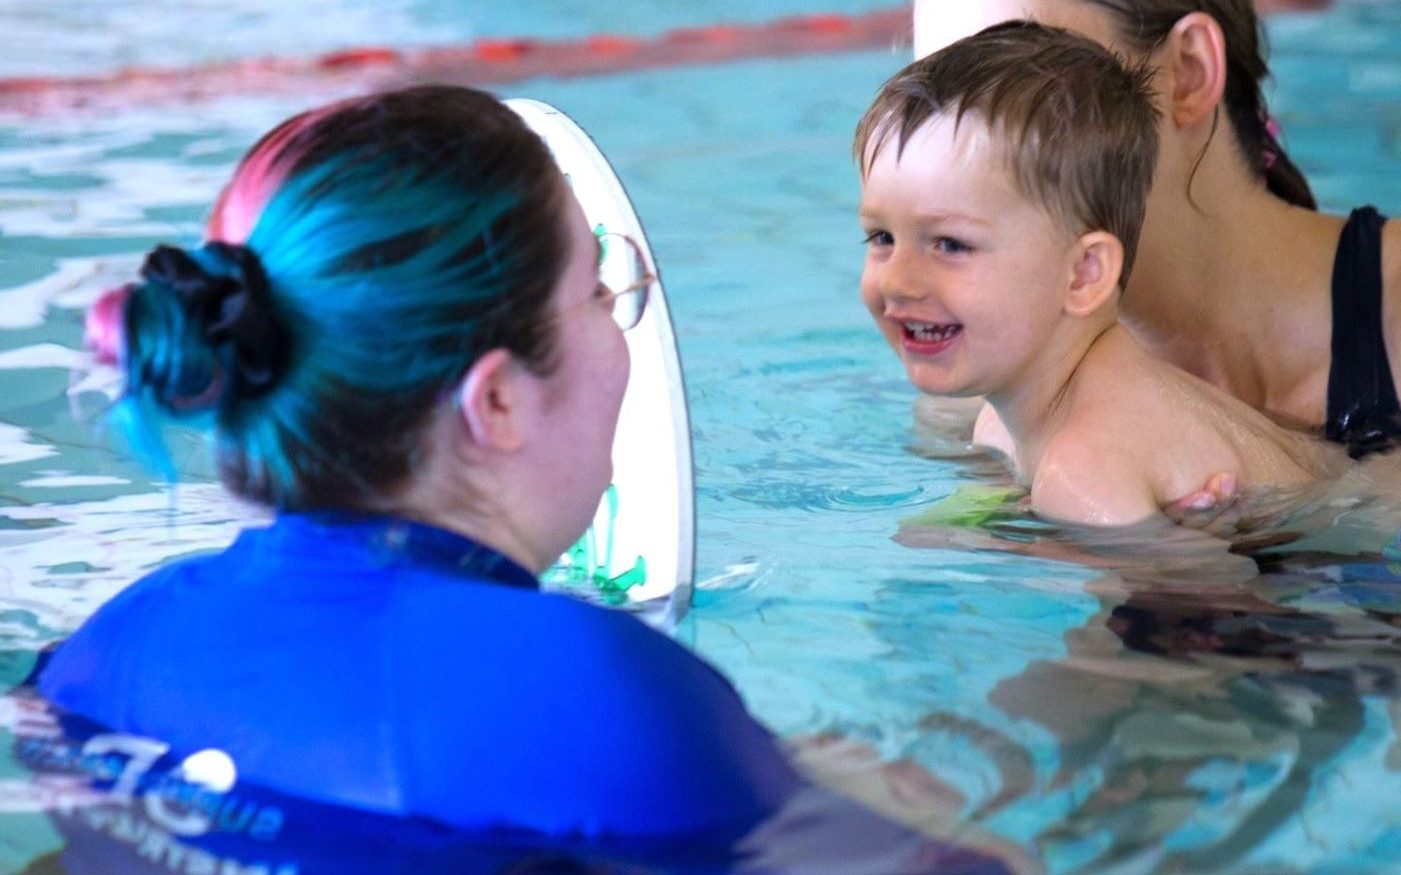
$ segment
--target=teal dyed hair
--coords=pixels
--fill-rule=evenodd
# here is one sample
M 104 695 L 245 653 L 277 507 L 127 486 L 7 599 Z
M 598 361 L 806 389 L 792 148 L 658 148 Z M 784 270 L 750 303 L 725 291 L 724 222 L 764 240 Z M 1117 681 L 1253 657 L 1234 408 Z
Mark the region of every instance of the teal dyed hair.
M 221 476 L 236 494 L 281 508 L 362 507 L 391 492 L 409 477 L 429 415 L 483 352 L 504 347 L 540 373 L 552 368 L 549 302 L 566 257 L 562 180 L 544 144 L 505 106 L 485 93 L 458 87 L 425 86 L 359 99 L 290 121 L 267 137 L 245 158 L 224 196 L 248 187 L 270 190 L 245 243 L 266 275 L 267 295 L 256 318 L 271 330 L 256 336 L 257 344 L 278 343 L 278 369 L 269 386 L 256 390 L 238 377 L 242 357 L 236 345 L 209 338 L 210 318 L 165 283 L 149 280 L 134 287 L 126 308 L 127 397 L 133 442 L 158 462 L 164 455 L 149 439 L 152 412 L 212 425 Z M 211 279 L 236 274 L 212 245 L 188 254 Z

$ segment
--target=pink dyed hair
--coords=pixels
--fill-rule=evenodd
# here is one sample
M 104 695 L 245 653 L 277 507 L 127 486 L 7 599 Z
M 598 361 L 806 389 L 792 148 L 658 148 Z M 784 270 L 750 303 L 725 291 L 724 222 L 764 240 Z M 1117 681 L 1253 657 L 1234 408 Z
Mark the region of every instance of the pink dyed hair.
M 352 101 L 343 101 L 302 113 L 286 121 L 260 139 L 244 157 L 216 200 L 206 225 L 205 240 L 241 244 L 247 240 L 268 200 L 285 179 L 298 158 L 305 154 L 306 145 L 297 141 L 322 118 Z M 122 286 L 102 292 L 86 313 L 84 324 L 84 345 L 92 350 L 97 361 L 106 364 L 119 364 L 124 354 L 123 312 L 131 287 Z
M 302 113 L 284 122 L 260 139 L 240 162 L 233 175 L 216 200 L 207 222 L 205 235 L 207 240 L 239 244 L 246 242 L 267 202 L 284 180 L 299 157 L 305 153 L 305 144 L 296 141 L 325 116 L 342 108 L 352 101 L 343 101 Z

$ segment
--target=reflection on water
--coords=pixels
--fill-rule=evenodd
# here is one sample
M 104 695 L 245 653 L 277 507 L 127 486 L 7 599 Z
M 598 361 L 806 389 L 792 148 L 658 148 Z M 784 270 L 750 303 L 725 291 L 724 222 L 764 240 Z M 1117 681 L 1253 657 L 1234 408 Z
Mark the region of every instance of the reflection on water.
M 1054 740 L 1055 762 L 1034 763 L 1032 751 L 1006 732 L 936 707 L 916 721 L 938 753 L 925 761 L 933 771 L 945 770 L 950 747 L 965 746 L 986 762 L 987 790 L 965 810 L 970 821 L 1021 834 L 1053 871 L 1307 872 L 1340 852 L 1351 858 L 1346 871 L 1390 871 L 1401 832 L 1395 804 L 1401 793 L 1401 493 L 1401 452 L 1375 458 L 1332 483 L 1249 494 L 1214 535 L 1160 523 L 1113 531 L 1073 530 L 1030 518 L 999 459 L 968 457 L 966 410 L 933 410 L 922 401 L 915 449 L 931 458 L 961 454 L 987 478 L 904 520 L 895 539 L 912 549 L 959 548 L 1073 562 L 1098 574 L 1083 584 L 1095 612 L 1063 633 L 1064 655 L 1032 661 L 994 686 L 987 699 L 1000 717 L 1047 732 Z M 900 584 L 898 596 L 912 612 L 931 599 Z M 887 624 L 886 638 L 898 647 L 909 631 Z M 1328 830 L 1346 822 L 1336 838 Z
M 990 701 L 1010 715 L 1034 721 L 1055 733 L 1062 757 L 1054 781 L 1080 783 L 1082 791 L 1059 822 L 1036 837 L 1051 859 L 1080 855 L 1100 866 L 1129 861 L 1140 867 L 1149 862 L 1171 871 L 1218 871 L 1236 862 L 1300 812 L 1316 780 L 1326 780 L 1328 763 L 1359 736 L 1364 722 L 1362 695 L 1375 692 L 1378 673 L 1391 674 L 1390 655 L 1364 647 L 1345 652 L 1331 643 L 1332 636 L 1368 625 L 1292 611 L 1252 594 L 1248 587 L 1238 592 L 1143 589 L 1117 578 L 1102 582 L 1101 611 L 1089 623 L 1067 635 L 1067 657 L 1035 664 L 997 686 Z M 1372 634 L 1375 645 L 1389 649 L 1393 637 Z

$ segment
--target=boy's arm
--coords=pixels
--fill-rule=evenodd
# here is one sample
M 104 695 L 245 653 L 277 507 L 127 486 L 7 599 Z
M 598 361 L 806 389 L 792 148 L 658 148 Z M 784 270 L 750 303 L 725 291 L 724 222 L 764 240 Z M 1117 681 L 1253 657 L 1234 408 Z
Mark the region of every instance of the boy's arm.
M 1241 505 L 1236 475 L 1228 472 L 1221 472 L 1210 477 L 1200 490 L 1178 498 L 1159 508 L 1162 514 L 1178 525 L 1218 534 L 1232 532 L 1238 527 Z M 1015 446 L 1008 431 L 991 404 L 983 403 L 974 425 L 972 442 L 976 445 L 993 449 L 1007 456 L 1016 471 L 1020 471 Z M 1113 490 L 1115 486 L 1106 472 L 1092 474 L 1081 486 L 1081 492 Z M 1109 481 L 1099 484 L 1099 490 L 1095 486 L 1094 480 Z
M 1101 527 L 1133 525 L 1161 515 L 1159 499 L 1139 461 L 1130 452 L 1095 441 L 1079 441 L 1063 432 L 1048 446 L 1035 475 L 1031 490 L 1031 505 L 1036 513 L 1049 519 L 1071 524 Z

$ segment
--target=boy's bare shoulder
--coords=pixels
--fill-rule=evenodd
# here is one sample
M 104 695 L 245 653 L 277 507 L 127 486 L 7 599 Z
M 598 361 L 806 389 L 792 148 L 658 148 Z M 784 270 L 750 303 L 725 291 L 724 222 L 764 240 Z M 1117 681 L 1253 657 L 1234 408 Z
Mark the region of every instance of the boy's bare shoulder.
M 1040 515 L 1067 523 L 1100 526 L 1127 525 L 1143 521 L 1159 513 L 1159 499 L 1152 484 L 1152 478 L 1135 446 L 1125 443 L 1124 431 L 1106 427 L 1112 423 L 1099 422 L 1099 416 L 1067 424 L 1056 432 L 1044 449 L 1031 485 L 1031 506 Z

